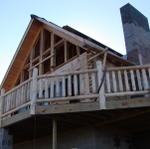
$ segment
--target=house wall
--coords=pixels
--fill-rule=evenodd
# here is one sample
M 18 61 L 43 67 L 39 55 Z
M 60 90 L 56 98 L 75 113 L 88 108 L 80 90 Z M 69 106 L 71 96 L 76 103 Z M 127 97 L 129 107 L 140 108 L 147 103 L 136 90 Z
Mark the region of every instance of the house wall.
M 63 130 L 58 133 L 58 149 L 70 149 L 74 148 L 81 149 L 128 149 L 130 145 L 127 140 L 129 140 L 126 138 L 128 138 L 124 132 L 112 129 L 105 128 L 107 129 L 100 129 L 92 127 L 88 127 L 86 128 L 79 128 L 67 130 Z M 14 149 L 33 149 L 33 146 L 37 149 L 51 149 L 51 144 L 52 140 L 51 136 L 47 136 L 49 137 L 46 137 L 36 140 L 35 147 L 33 144 L 33 141 L 30 141 L 14 145 Z

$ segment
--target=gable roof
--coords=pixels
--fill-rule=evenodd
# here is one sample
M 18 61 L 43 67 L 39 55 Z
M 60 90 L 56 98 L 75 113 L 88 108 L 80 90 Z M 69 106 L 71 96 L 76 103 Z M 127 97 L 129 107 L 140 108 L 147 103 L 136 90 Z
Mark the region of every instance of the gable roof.
M 13 58 L 7 71 L 1 84 L 1 88 L 4 88 L 6 91 L 12 88 L 17 80 L 19 74 L 31 50 L 31 48 L 33 45 L 39 33 L 43 26 L 44 25 L 51 29 L 54 33 L 58 34 L 59 36 L 64 38 L 69 41 L 79 46 L 84 47 L 88 47 L 93 50 L 95 50 L 99 52 L 106 50 L 107 47 L 108 51 L 108 54 L 119 61 L 125 64 L 126 65 L 132 65 L 132 63 L 128 61 L 123 59 L 121 54 L 111 49 L 95 40 L 83 34 L 68 26 L 66 26 L 62 28 L 51 22 L 49 22 L 43 18 L 33 15 L 31 15 L 31 20 L 27 28 L 21 41 Z

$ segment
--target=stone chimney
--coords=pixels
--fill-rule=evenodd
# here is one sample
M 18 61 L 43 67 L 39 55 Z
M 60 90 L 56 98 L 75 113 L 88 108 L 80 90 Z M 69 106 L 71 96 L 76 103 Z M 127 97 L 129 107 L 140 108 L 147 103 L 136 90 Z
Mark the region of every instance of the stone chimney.
M 148 20 L 144 15 L 131 5 L 129 3 L 120 8 L 123 28 L 125 41 L 126 48 L 127 54 L 127 59 L 139 65 L 140 64 L 150 64 L 150 31 L 149 27 Z

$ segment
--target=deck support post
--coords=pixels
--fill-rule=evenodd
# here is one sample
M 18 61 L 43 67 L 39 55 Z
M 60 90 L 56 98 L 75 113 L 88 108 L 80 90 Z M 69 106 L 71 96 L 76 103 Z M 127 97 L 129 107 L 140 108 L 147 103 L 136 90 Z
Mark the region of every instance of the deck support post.
M 31 86 L 30 99 L 31 101 L 30 114 L 35 114 L 35 111 L 36 101 L 35 101 L 37 97 L 37 84 L 38 86 L 37 82 L 38 70 L 37 68 L 34 68 L 33 71 L 32 81 Z
M 57 121 L 54 119 L 53 118 L 52 125 L 52 149 L 57 149 Z
M 98 86 L 99 88 L 100 84 L 101 86 L 99 93 L 99 101 L 100 109 L 106 109 L 106 103 L 105 94 L 104 87 L 104 83 L 103 81 L 102 86 L 101 83 L 101 82 L 103 78 L 103 69 L 102 62 L 101 61 L 97 61 L 96 64 L 97 72 L 97 76 Z

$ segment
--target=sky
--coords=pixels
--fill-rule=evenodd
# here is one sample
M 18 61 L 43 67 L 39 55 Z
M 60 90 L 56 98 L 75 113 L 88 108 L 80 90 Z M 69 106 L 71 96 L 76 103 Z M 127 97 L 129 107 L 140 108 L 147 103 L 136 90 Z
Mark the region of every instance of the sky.
M 0 82 L 1 82 L 5 74 L 19 44 L 24 33 L 31 18 L 30 15 L 34 14 L 44 18 L 60 26 L 68 25 L 95 39 L 100 42 L 117 51 L 125 55 L 125 46 L 123 33 L 121 20 L 120 13 L 120 8 L 127 3 L 131 4 L 135 7 L 141 12 L 150 20 L 150 1 L 148 0 L 88 0 L 0 0 L 0 60 Z

